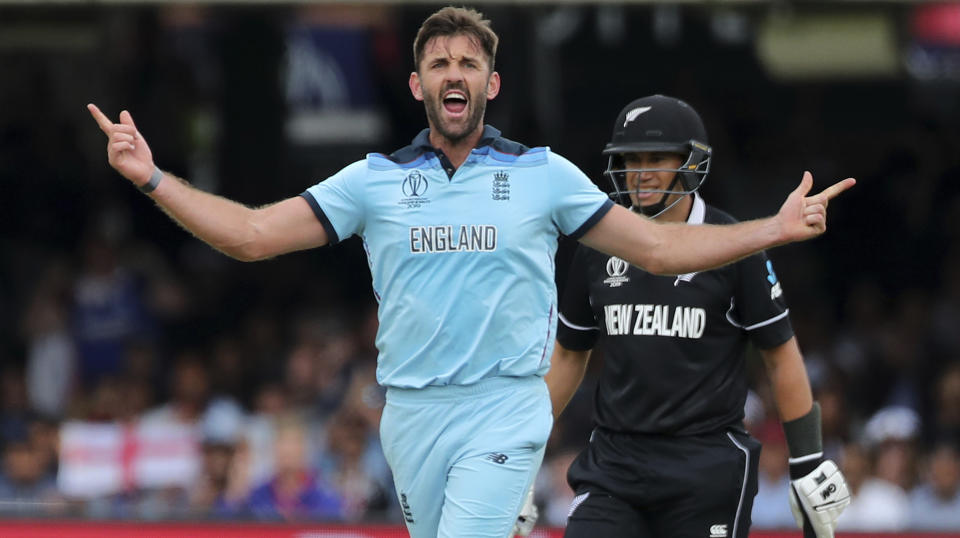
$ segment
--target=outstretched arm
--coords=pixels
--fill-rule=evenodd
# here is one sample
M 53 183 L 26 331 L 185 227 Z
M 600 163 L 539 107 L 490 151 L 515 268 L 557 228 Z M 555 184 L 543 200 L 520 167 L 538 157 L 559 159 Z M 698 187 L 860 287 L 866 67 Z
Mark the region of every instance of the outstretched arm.
M 208 244 L 230 256 L 243 261 L 251 261 L 268 258 L 284 253 L 325 245 L 328 241 L 327 234 L 304 199 L 297 197 L 259 208 L 251 208 L 219 196 L 199 190 L 169 173 L 161 172 L 160 180 L 149 194 L 166 213 L 183 227 Z M 149 146 L 137 129 L 129 112 L 120 112 L 120 123 L 113 123 L 92 103 L 87 108 L 108 138 L 107 152 L 110 165 L 136 186 L 142 188 L 149 183 L 156 169 Z
M 620 206 L 615 206 L 580 239 L 584 244 L 608 254 L 614 255 L 655 274 L 679 274 L 707 270 L 728 264 L 762 250 L 782 244 L 810 239 L 826 231 L 826 210 L 829 200 L 853 186 L 856 181 L 851 177 L 835 184 L 816 195 L 807 196 L 813 184 L 812 174 L 805 172 L 798 188 L 790 194 L 778 213 L 772 217 L 728 225 L 691 225 L 658 222 L 641 217 Z

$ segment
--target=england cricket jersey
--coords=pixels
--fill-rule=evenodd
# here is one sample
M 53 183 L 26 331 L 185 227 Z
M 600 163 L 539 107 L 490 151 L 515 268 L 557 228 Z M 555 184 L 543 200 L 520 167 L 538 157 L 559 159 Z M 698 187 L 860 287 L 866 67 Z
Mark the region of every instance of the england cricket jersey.
M 763 252 L 718 269 L 676 276 L 656 276 L 614 257 L 580 245 L 575 253 L 563 295 L 558 341 L 569 350 L 587 350 L 602 341 L 604 366 L 595 397 L 596 422 L 603 427 L 620 432 L 686 435 L 715 431 L 742 422 L 747 386 L 743 355 L 748 341 L 763 349 L 779 346 L 793 336 L 781 285 L 770 261 Z M 687 224 L 730 224 L 735 219 L 695 197 Z
M 548 368 L 556 326 L 557 311 L 554 278 L 554 257 L 560 233 L 579 238 L 608 211 L 613 204 L 577 167 L 545 147 L 529 148 L 500 137 L 500 131 L 486 125 L 481 141 L 461 166 L 455 170 L 444 154 L 430 145 L 427 128 L 410 145 L 390 155 L 371 154 L 302 193 L 325 228 L 331 244 L 356 234 L 363 239 L 372 277 L 373 290 L 379 302 L 378 360 L 377 379 L 384 386 L 407 388 L 453 384 L 468 385 L 489 377 L 543 375 Z

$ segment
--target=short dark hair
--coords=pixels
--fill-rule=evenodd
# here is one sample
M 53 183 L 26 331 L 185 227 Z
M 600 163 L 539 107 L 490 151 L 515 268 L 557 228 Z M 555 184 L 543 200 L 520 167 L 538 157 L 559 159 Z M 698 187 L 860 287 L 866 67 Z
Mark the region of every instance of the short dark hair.
M 490 69 L 493 70 L 498 43 L 498 37 L 491 27 L 490 21 L 484 18 L 480 12 L 470 8 L 448 6 L 439 10 L 427 18 L 420 27 L 413 45 L 415 68 L 418 72 L 425 45 L 433 38 L 439 36 L 448 37 L 458 35 L 465 35 L 475 40 L 487 57 Z

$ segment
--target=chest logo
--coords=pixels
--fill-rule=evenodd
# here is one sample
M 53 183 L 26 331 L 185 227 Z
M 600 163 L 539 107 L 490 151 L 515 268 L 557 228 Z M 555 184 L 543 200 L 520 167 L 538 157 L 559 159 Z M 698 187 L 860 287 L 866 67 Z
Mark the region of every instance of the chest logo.
M 617 257 L 610 257 L 606 264 L 606 270 L 609 277 L 603 280 L 604 283 L 612 288 L 615 287 L 619 287 L 630 280 L 628 276 L 626 276 L 630 265 L 625 261 Z
M 419 170 L 415 170 L 406 175 L 402 183 L 401 189 L 404 196 L 400 199 L 399 204 L 409 209 L 414 208 L 418 208 L 424 204 L 429 203 L 429 199 L 425 197 L 429 184 L 427 179 Z
M 492 192 L 491 196 L 493 200 L 501 201 L 510 200 L 510 194 L 509 173 L 503 170 L 499 170 L 493 174 Z

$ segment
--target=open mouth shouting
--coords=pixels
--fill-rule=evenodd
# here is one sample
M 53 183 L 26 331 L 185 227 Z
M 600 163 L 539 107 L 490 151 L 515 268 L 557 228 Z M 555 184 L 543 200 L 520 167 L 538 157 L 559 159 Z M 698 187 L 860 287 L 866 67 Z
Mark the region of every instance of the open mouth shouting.
M 463 117 L 466 113 L 468 102 L 468 98 L 463 90 L 456 89 L 452 89 L 445 92 L 442 96 L 442 100 L 443 108 L 448 115 L 457 118 Z

